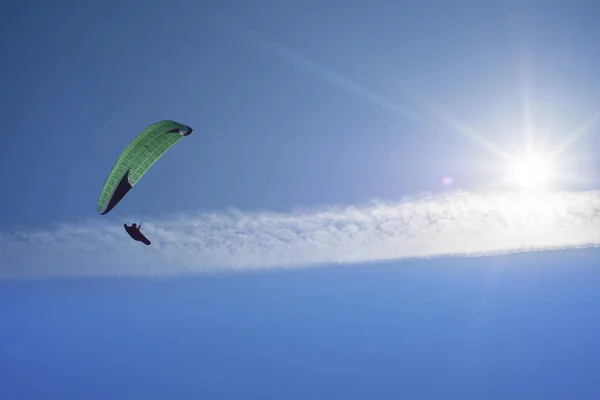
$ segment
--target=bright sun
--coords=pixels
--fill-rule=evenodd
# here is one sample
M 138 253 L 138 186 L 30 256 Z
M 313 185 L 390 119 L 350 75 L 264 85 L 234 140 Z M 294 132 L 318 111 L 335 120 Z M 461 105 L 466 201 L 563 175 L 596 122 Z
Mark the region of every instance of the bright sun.
M 518 185 L 526 189 L 540 189 L 548 185 L 553 175 L 553 169 L 549 160 L 537 154 L 531 154 L 520 158 L 514 159 L 509 166 L 509 174 L 512 181 Z

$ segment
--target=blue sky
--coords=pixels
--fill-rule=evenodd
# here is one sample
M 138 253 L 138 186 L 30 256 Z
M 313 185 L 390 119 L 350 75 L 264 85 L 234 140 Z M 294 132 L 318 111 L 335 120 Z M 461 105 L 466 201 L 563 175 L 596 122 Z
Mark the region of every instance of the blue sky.
M 286 398 L 594 399 L 600 391 L 598 263 L 600 185 L 598 147 L 600 90 L 597 16 L 600 8 L 594 1 L 476 1 L 165 2 L 150 0 L 143 2 L 31 2 L 3 7 L 0 109 L 5 131 L 0 162 L 4 182 L 0 203 L 0 398 L 204 398 L 215 399 Z M 174 119 L 196 129 L 163 157 L 108 216 L 94 211 L 102 183 L 120 152 L 143 128 L 161 119 Z M 516 186 L 508 173 L 527 150 L 554 156 L 550 182 L 542 188 Z M 121 225 L 141 220 L 153 246 L 146 247 L 129 239 Z M 520 178 L 534 169 L 530 164 L 517 170 Z

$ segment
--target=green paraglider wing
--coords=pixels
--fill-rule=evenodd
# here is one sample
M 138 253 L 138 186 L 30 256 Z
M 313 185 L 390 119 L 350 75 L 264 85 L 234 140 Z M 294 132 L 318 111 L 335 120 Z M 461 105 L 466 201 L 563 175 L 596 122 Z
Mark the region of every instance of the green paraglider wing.
M 190 135 L 194 130 L 190 127 L 170 120 L 166 120 L 155 123 L 143 130 L 123 151 L 115 163 L 106 180 L 100 194 L 97 207 L 97 211 L 102 215 L 106 214 L 113 209 L 158 159 L 177 142 L 185 136 Z

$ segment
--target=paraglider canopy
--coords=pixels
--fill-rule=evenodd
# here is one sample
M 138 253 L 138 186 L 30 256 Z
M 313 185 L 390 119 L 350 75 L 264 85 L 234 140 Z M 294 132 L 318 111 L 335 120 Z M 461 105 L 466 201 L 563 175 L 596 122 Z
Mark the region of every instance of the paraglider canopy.
M 156 123 L 148 127 L 135 137 L 122 152 L 107 177 L 100 193 L 97 210 L 101 215 L 105 215 L 115 207 L 158 159 L 176 143 L 184 137 L 190 135 L 194 130 L 190 127 L 168 119 Z

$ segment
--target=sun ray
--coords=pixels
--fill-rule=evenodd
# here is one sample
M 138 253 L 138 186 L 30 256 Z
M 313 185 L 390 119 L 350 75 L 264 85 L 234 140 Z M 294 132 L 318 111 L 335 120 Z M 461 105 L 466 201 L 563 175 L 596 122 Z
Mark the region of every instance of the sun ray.
M 551 153 L 550 155 L 552 158 L 556 158 L 569 148 L 572 145 L 583 136 L 591 131 L 594 127 L 600 120 L 600 111 L 592 116 L 588 119 L 575 130 L 571 133 L 559 144 L 556 147 Z
M 535 141 L 532 118 L 531 111 L 531 104 L 529 87 L 524 76 L 523 79 L 521 90 L 522 95 L 524 119 L 524 132 L 527 151 L 530 152 L 534 150 L 535 146 Z
M 487 150 L 499 157 L 500 159 L 505 160 L 510 159 L 510 155 L 490 140 L 486 138 L 449 113 L 450 112 L 444 110 L 439 107 L 429 104 L 428 107 L 430 112 L 449 127 L 453 129 L 457 132 L 473 140 Z

